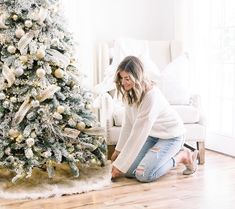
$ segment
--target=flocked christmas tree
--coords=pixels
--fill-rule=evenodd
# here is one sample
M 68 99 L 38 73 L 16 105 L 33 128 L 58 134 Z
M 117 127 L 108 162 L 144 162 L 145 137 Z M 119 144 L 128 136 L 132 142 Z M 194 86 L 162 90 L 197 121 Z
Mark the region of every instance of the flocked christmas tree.
M 74 64 L 74 44 L 71 34 L 66 30 L 66 26 L 64 20 L 58 13 L 58 0 L 0 0 L 0 166 L 14 171 L 16 174 L 12 181 L 15 182 L 19 179 L 31 176 L 34 167 L 43 168 L 47 170 L 49 177 L 53 177 L 54 173 L 54 163 L 68 163 L 74 175 L 79 177 L 79 166 L 104 166 L 106 158 L 106 146 L 104 138 L 99 132 L 97 121 L 91 109 L 92 94 L 80 85 L 79 75 L 79 71 Z

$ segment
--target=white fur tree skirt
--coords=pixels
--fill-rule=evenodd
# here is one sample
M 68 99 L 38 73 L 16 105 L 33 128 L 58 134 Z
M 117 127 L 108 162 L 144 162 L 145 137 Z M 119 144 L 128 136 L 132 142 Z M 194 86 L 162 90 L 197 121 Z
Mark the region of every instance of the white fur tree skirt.
M 98 190 L 111 183 L 111 166 L 109 162 L 105 167 L 100 168 L 96 168 L 84 169 L 80 170 L 80 175 L 78 178 L 74 178 L 71 173 L 68 167 L 64 165 L 56 168 L 56 175 L 53 179 L 49 179 L 46 172 L 36 168 L 33 171 L 33 175 L 29 178 L 20 181 L 15 184 L 11 183 L 11 179 L 13 176 L 9 171 L 1 169 L 0 172 L 0 198 L 5 199 L 35 199 L 59 196 L 65 195 L 82 193 L 94 190 Z

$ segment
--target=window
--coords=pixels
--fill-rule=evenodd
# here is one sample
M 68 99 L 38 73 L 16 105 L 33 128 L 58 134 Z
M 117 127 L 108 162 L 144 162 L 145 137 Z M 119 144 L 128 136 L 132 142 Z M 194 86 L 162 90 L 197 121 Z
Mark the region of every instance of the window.
M 184 33 L 181 38 L 189 42 L 187 44 L 190 51 L 193 69 L 192 76 L 194 79 L 193 89 L 201 94 L 205 113 L 207 120 L 207 136 L 206 147 L 215 150 L 235 156 L 235 71 L 235 0 L 192 0 L 186 1 L 182 0 L 181 4 L 187 4 L 183 17 L 188 20 L 183 26 Z

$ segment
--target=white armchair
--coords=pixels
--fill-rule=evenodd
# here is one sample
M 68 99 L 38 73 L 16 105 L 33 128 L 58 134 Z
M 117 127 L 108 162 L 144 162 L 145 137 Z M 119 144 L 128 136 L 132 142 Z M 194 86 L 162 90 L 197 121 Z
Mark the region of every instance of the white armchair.
M 186 142 L 185 146 L 191 149 L 199 149 L 199 164 L 204 164 L 205 160 L 205 145 L 206 131 L 205 120 L 202 112 L 200 96 L 198 95 L 192 95 L 188 97 L 188 102 L 182 102 L 172 101 L 169 99 L 170 103 L 180 115 L 184 123 L 186 130 Z M 114 99 L 113 95 L 113 91 L 104 93 L 102 96 L 102 102 L 100 110 L 100 120 L 101 124 L 105 127 L 106 131 L 106 135 L 107 141 L 108 146 L 109 158 L 115 148 L 115 146 L 119 137 L 123 112 L 123 108 L 119 105 L 117 105 L 117 100 Z M 149 41 L 149 54 L 153 62 L 161 68 L 165 68 L 172 60 L 182 54 L 181 43 L 173 41 Z M 107 68 L 108 63 L 111 59 L 109 51 L 110 46 L 106 43 L 101 45 L 100 46 L 100 52 L 102 52 L 102 56 L 99 57 L 99 66 L 103 69 Z M 177 99 L 178 91 L 177 93 L 174 88 L 170 90 Z

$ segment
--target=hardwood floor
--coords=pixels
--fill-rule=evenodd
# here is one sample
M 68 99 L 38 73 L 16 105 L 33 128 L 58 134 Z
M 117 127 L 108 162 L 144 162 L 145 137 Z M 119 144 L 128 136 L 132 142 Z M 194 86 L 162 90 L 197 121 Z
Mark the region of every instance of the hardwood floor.
M 0 209 L 73 209 L 77 208 L 88 209 L 168 209 L 233 209 L 235 201 L 235 159 L 231 157 L 208 151 L 206 151 L 206 162 L 204 165 L 200 165 L 196 173 L 191 176 L 184 176 L 181 174 L 184 166 L 180 166 L 176 169 L 170 171 L 167 175 L 152 183 L 140 183 L 133 179 L 129 179 L 123 178 L 114 183 L 100 191 L 95 191 L 82 194 L 53 198 L 28 201 L 24 200 L 20 201 L 16 201 L 0 200 Z

